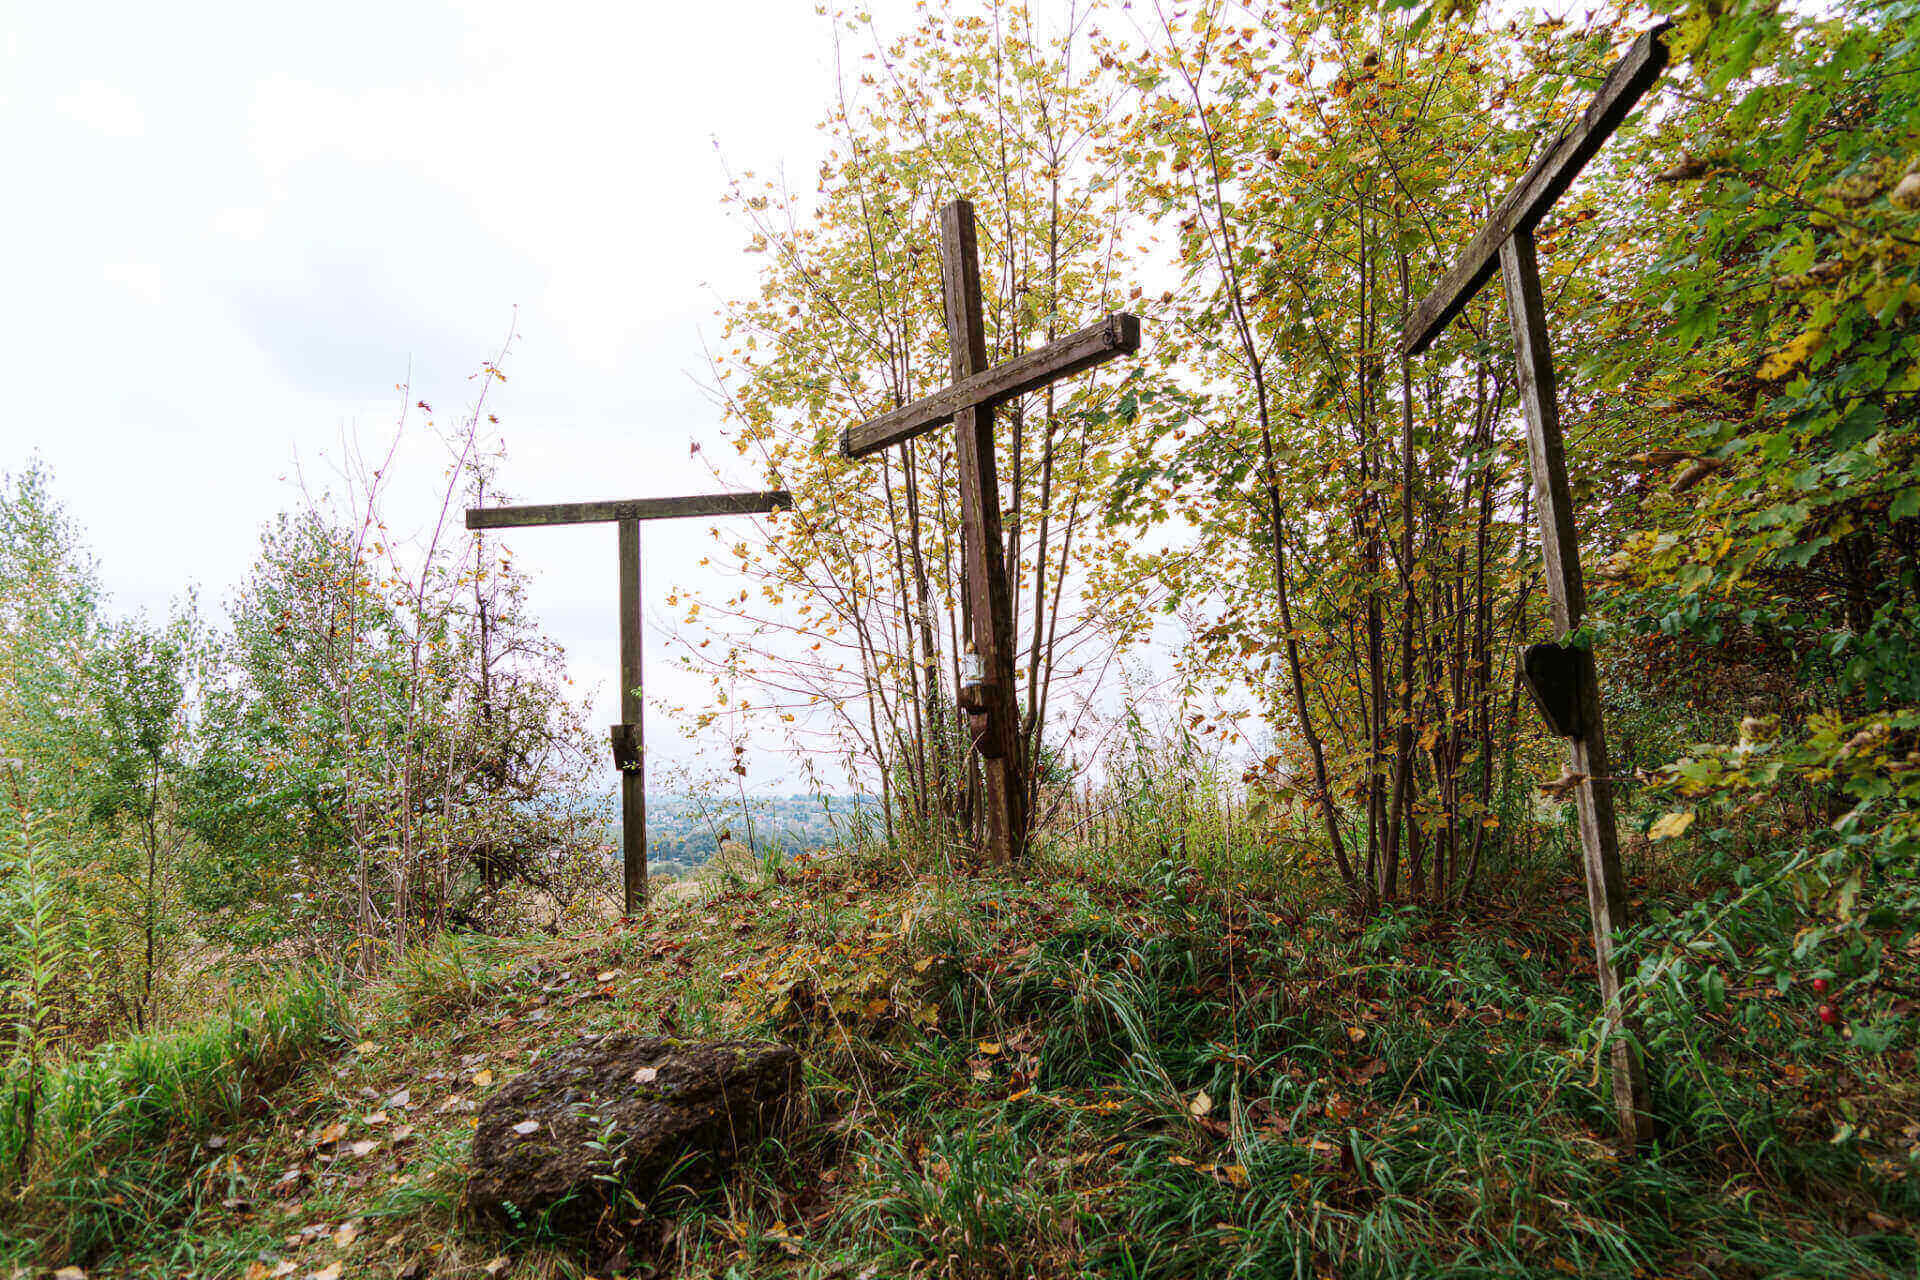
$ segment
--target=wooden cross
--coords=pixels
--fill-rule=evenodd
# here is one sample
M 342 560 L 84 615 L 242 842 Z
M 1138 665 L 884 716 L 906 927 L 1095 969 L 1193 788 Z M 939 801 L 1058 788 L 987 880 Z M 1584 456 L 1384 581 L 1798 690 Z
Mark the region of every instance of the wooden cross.
M 1424 352 L 1500 265 L 1515 349 L 1544 568 L 1555 632 L 1563 637 L 1581 624 L 1585 600 L 1557 401 L 1556 383 L 1533 235 L 1539 222 L 1657 79 L 1667 60 L 1664 23 L 1640 36 L 1611 70 L 1590 105 L 1529 168 L 1441 281 L 1414 310 L 1399 348 L 1402 358 Z M 1644 1063 L 1630 1038 L 1635 1028 L 1621 1006 L 1621 973 L 1613 948 L 1613 934 L 1627 924 L 1628 904 L 1618 846 L 1611 777 L 1594 659 L 1590 648 L 1532 645 L 1523 659 L 1523 677 L 1554 733 L 1569 739 L 1569 776 L 1574 778 L 1587 893 L 1602 1000 L 1611 1031 L 1612 1091 L 1622 1136 L 1629 1145 L 1650 1140 L 1654 1133 Z
M 840 446 L 844 457 L 857 458 L 906 441 L 951 421 L 955 428 L 971 653 L 965 663 L 960 702 L 970 715 L 973 744 L 984 763 L 991 861 L 1004 862 L 1025 857 L 1028 832 L 1028 790 L 1014 671 L 1014 608 L 1006 567 L 994 448 L 994 406 L 1139 348 L 1139 322 L 1133 315 L 1118 312 L 1069 336 L 992 367 L 988 365 L 973 206 L 963 198 L 946 205 L 941 214 L 943 295 L 953 381 L 949 387 L 844 432 Z
M 639 914 L 647 898 L 646 824 L 645 811 L 640 526 L 642 520 L 758 513 L 791 507 L 791 497 L 785 490 L 632 500 L 468 509 L 465 527 L 477 529 L 615 522 L 618 528 L 621 723 L 612 726 L 613 755 L 621 780 L 624 909 L 629 916 Z

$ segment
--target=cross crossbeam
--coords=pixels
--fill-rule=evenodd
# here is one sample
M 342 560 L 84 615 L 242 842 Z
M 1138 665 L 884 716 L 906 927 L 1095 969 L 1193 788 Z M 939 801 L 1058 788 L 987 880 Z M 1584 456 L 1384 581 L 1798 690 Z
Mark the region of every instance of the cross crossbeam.
M 473 530 L 615 522 L 618 531 L 619 617 L 622 722 L 611 727 L 612 750 L 621 781 L 623 882 L 625 913 L 635 916 L 645 905 L 647 889 L 644 747 L 643 652 L 640 524 L 644 520 L 763 513 L 792 507 L 791 495 L 784 490 L 556 504 L 474 508 L 466 510 L 466 527 Z
M 785 491 L 769 491 L 694 495 L 679 497 L 516 506 L 472 509 L 467 512 L 467 528 L 474 529 L 539 526 L 759 513 L 791 507 L 791 496 Z
M 1612 68 L 1590 105 L 1536 160 L 1497 207 L 1442 280 L 1414 308 L 1400 342 L 1400 356 L 1423 354 L 1498 268 L 1501 246 L 1517 232 L 1531 232 L 1658 78 L 1669 58 L 1663 37 L 1672 24 L 1662 23 L 1642 34 Z
M 1137 352 L 1140 340 L 1139 320 L 1129 313 L 1116 313 L 1057 341 L 960 380 L 943 389 L 843 432 L 840 449 L 844 457 L 857 458 L 905 441 L 952 421 L 958 411 L 967 407 L 991 407 L 1122 355 Z

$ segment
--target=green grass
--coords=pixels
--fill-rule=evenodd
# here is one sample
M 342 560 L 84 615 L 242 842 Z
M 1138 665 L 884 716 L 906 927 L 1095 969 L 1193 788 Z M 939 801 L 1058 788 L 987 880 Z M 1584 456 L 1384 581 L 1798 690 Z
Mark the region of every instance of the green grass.
M 1864 1150 L 1795 1136 L 1795 1114 L 1764 1081 L 1742 1080 L 1738 1109 L 1747 1139 L 1770 1154 L 1755 1162 L 1725 1138 L 1728 1078 L 1718 1057 L 1792 1049 L 1796 1039 L 1715 1044 L 1662 1074 L 1659 1102 L 1669 1135 L 1659 1149 L 1622 1160 L 1610 1140 L 1608 1103 L 1586 1039 L 1596 1009 L 1582 970 L 1583 927 L 1574 910 L 1507 920 L 1477 933 L 1408 912 L 1357 930 L 1334 917 L 1303 920 L 1225 898 L 1206 885 L 1168 870 L 1121 898 L 1057 881 L 1029 891 L 990 885 L 919 942 L 955 961 L 939 971 L 948 1043 L 964 1065 L 926 1057 L 909 1080 L 873 1101 L 885 1123 L 853 1147 L 860 1181 L 833 1233 L 891 1268 L 943 1275 L 1311 1276 L 1720 1275 L 1860 1276 L 1915 1273 L 1910 1180 L 1884 1177 Z M 1912 1071 L 1911 1059 L 1864 1063 L 1833 1043 L 1811 1046 L 1814 1069 Z
M 99 1260 L 108 1275 L 241 1275 L 255 1260 L 376 1275 L 427 1257 L 436 1276 L 480 1276 L 501 1255 L 496 1280 L 615 1275 L 621 1261 L 675 1277 L 1068 1277 L 1873 1276 L 1917 1274 L 1910 1048 L 1870 1054 L 1820 1030 L 1792 995 L 1686 1016 L 1685 1052 L 1663 1056 L 1654 1075 L 1664 1139 L 1633 1158 L 1618 1153 L 1590 1034 L 1596 1011 L 1578 896 L 1452 919 L 1406 909 L 1361 926 L 1340 913 L 1306 911 L 1295 894 L 1165 861 L 1130 870 L 1061 857 L 1022 880 L 921 875 L 868 853 L 859 859 L 804 862 L 657 906 L 645 927 L 521 944 L 442 943 L 359 995 L 366 1042 L 273 1107 L 161 1108 L 167 1133 L 231 1124 L 228 1164 L 201 1162 L 191 1204 L 151 1205 L 123 1218 Z M 646 1210 L 633 1253 L 509 1239 L 472 1228 L 458 1212 L 471 1120 L 481 1065 L 500 1083 L 573 1036 L 619 1028 L 789 1038 L 804 1050 L 808 1122 L 746 1164 L 719 1192 Z M 311 1228 L 359 1230 L 349 1247 Z M 379 1140 L 365 1158 L 344 1153 L 359 1138 Z M 274 1189 L 283 1169 L 303 1171 L 292 1190 Z
M 0 1165 L 26 1174 L 6 1201 L 3 1249 L 54 1260 L 84 1259 L 116 1239 L 179 1220 L 199 1199 L 222 1194 L 220 1131 L 261 1114 L 265 1095 L 285 1084 L 314 1059 L 334 1049 L 349 1031 L 341 992 L 324 978 L 303 973 L 267 999 L 191 1027 L 122 1041 L 30 1080 L 20 1073 L 8 1078 L 0 1105 Z
M 499 969 L 489 956 L 490 939 L 450 932 L 408 952 L 396 965 L 388 981 L 393 998 L 404 1016 L 416 1023 L 428 1023 L 458 1016 L 480 1002 L 503 978 Z

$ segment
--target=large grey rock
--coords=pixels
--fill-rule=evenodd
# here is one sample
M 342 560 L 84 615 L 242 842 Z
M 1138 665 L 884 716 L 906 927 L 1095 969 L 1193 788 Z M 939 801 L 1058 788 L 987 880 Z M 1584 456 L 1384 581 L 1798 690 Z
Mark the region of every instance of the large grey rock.
M 710 1186 L 737 1155 L 785 1123 L 799 1087 L 799 1055 L 788 1045 L 751 1041 L 700 1042 L 623 1033 L 585 1038 L 555 1052 L 540 1065 L 506 1084 L 482 1106 L 475 1135 L 466 1203 L 475 1216 L 512 1228 L 542 1227 L 561 1234 L 590 1235 L 614 1216 L 625 1190 L 644 1203 L 669 1186 Z

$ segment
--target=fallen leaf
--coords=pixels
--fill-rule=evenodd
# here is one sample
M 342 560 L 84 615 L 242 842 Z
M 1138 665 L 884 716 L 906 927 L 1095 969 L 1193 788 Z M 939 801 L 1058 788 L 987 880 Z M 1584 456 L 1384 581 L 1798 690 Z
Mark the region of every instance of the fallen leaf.
M 357 1223 L 351 1221 L 344 1224 L 333 1233 L 333 1241 L 336 1246 L 343 1249 L 351 1247 L 359 1235 L 359 1228 Z
M 1367 1033 L 1365 1029 L 1358 1026 L 1347 1026 L 1346 1031 L 1351 1041 L 1357 1044 L 1362 1042 L 1367 1038 Z
M 390 1141 L 396 1144 L 411 1140 L 415 1135 L 415 1126 L 403 1124 L 392 1130 L 389 1137 Z
M 342 1263 L 336 1260 L 320 1270 L 309 1273 L 307 1280 L 338 1280 L 342 1272 Z
M 488 1275 L 496 1275 L 509 1264 L 508 1256 L 500 1255 L 486 1262 L 483 1268 Z
M 337 1122 L 322 1129 L 316 1139 L 318 1145 L 331 1145 L 344 1139 L 348 1131 L 348 1127 L 345 1122 Z
M 473 1076 L 471 1081 L 474 1086 L 483 1088 L 490 1086 L 494 1079 L 494 1075 L 490 1068 L 483 1068 Z
M 643 1066 L 635 1071 L 632 1077 L 633 1083 L 645 1084 L 654 1082 L 658 1075 L 658 1068 L 651 1066 Z
M 385 1105 L 391 1108 L 399 1109 L 408 1107 L 411 1102 L 410 1089 L 404 1088 L 393 1094 L 387 1101 Z
M 372 1125 L 378 1125 L 388 1123 L 389 1117 L 385 1111 L 377 1111 L 370 1114 L 365 1117 L 365 1123 Z
M 69 1266 L 57 1270 L 54 1274 L 54 1280 L 87 1280 L 86 1272 L 82 1268 L 75 1266 Z
M 1187 1109 L 1190 1115 L 1196 1118 L 1207 1116 L 1212 1111 L 1213 1101 L 1203 1089 L 1195 1095 L 1188 1105 Z
M 513 1131 L 517 1134 L 524 1136 L 538 1131 L 541 1126 L 537 1120 L 525 1120 L 513 1126 Z
M 378 1149 L 381 1144 L 378 1140 L 361 1140 L 351 1144 L 350 1151 L 356 1157 L 363 1157 Z
M 1649 837 L 1654 840 L 1662 840 L 1675 838 L 1685 833 L 1695 820 L 1695 813 L 1683 810 L 1664 815 L 1653 823 L 1648 832 Z
M 355 1052 L 361 1054 L 370 1054 L 378 1052 L 382 1046 L 371 1040 L 364 1040 L 355 1046 Z

